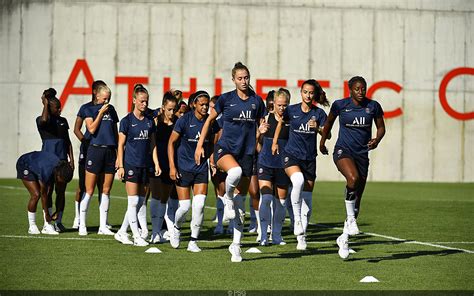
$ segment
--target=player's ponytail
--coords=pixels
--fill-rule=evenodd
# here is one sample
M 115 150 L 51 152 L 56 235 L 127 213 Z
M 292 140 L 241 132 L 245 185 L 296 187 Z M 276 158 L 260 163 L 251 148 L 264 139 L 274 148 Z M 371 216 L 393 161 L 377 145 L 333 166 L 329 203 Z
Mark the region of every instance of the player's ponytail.
M 317 81 L 313 79 L 309 79 L 302 83 L 301 90 L 303 89 L 304 85 L 312 85 L 314 88 L 315 89 L 314 100 L 315 101 L 320 105 L 328 107 L 330 104 L 329 100 L 327 99 L 326 94 L 325 92 Z

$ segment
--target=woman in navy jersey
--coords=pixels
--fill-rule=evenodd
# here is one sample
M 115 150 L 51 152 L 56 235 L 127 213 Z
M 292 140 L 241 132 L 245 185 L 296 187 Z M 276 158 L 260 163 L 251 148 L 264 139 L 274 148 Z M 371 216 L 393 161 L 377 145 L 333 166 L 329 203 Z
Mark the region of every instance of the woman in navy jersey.
M 255 152 L 257 127 L 264 116 L 264 104 L 261 98 L 250 87 L 250 73 L 247 67 L 239 62 L 232 68 L 232 79 L 236 86 L 235 90 L 222 94 L 219 98 L 206 121 L 201 132 L 201 137 L 197 145 L 194 158 L 197 165 L 203 161 L 205 155 L 203 145 L 213 121 L 221 114 L 223 119 L 222 135 L 214 149 L 214 157 L 216 165 L 227 173 L 225 198 L 224 217 L 234 220 L 233 242 L 229 247 L 232 262 L 238 262 L 242 260 L 240 247 L 245 215 L 243 200 L 248 191 L 249 184 L 252 173 L 253 159 Z M 239 194 L 234 197 L 235 188 L 238 187 Z
M 158 177 L 154 177 L 151 173 L 150 186 L 152 197 L 150 201 L 150 212 L 152 224 L 152 234 L 150 242 L 155 243 L 164 241 L 160 232 L 163 224 L 167 202 L 174 184 L 169 175 L 168 142 L 174 127 L 177 118 L 174 113 L 177 105 L 177 101 L 174 95 L 169 91 L 164 94 L 161 108 L 159 113 L 155 119 L 156 128 L 156 132 L 155 138 L 158 157 L 160 163 L 161 173 Z M 172 229 L 172 223 L 169 224 L 167 229 Z
M 97 90 L 99 86 L 106 86 L 105 82 L 101 80 L 95 80 L 92 85 L 92 100 L 89 102 L 82 105 L 81 106 L 77 114 L 74 127 L 74 133 L 79 141 L 81 142 L 80 149 L 78 164 L 78 174 L 79 178 L 78 183 L 78 187 L 76 191 L 75 200 L 75 216 L 72 228 L 77 229 L 79 228 L 79 224 L 80 212 L 79 207 L 81 199 L 85 191 L 85 161 L 87 156 L 87 152 L 90 142 L 91 134 L 86 130 L 83 134 L 82 129 L 83 124 L 86 117 L 86 109 L 91 106 L 95 105 Z M 98 176 L 99 181 L 97 182 L 99 203 L 101 199 L 102 189 L 103 188 L 99 187 L 102 183 L 103 174 Z M 106 226 L 110 229 L 109 225 Z
M 297 250 L 306 250 L 307 246 L 306 239 L 306 231 L 310 218 L 312 210 L 312 193 L 316 176 L 316 158 L 317 154 L 316 145 L 316 138 L 320 128 L 325 123 L 327 116 L 324 110 L 314 105 L 314 101 L 324 106 L 329 106 L 329 103 L 322 88 L 316 80 L 311 79 L 304 82 L 301 87 L 301 103 L 292 105 L 287 108 L 283 115 L 283 121 L 280 121 L 274 134 L 272 149 L 272 154 L 282 153 L 286 174 L 290 177 L 292 188 L 290 195 L 294 216 L 294 233 L 297 237 Z M 278 139 L 281 129 L 285 123 L 290 123 L 288 141 L 284 149 L 279 150 Z
M 99 235 L 115 235 L 106 225 L 110 200 L 110 193 L 112 186 L 115 172 L 116 162 L 116 155 L 118 132 L 117 128 L 118 116 L 113 106 L 109 102 L 111 95 L 110 89 L 106 86 L 99 86 L 97 92 L 95 104 L 88 107 L 85 111 L 86 116 L 85 121 L 87 129 L 91 136 L 90 144 L 87 151 L 85 181 L 85 192 L 82 197 L 80 205 L 80 216 L 79 235 L 87 235 L 86 219 L 89 203 L 97 183 L 101 181 L 102 190 L 101 201 L 99 209 L 100 216 Z M 100 174 L 104 174 L 104 178 L 99 178 Z
M 176 123 L 168 143 L 168 149 L 170 172 L 170 178 L 176 182 L 176 189 L 179 201 L 179 206 L 175 214 L 174 229 L 171 230 L 170 239 L 171 246 L 178 249 L 180 242 L 180 230 L 187 214 L 192 206 L 191 233 L 191 238 L 188 244 L 187 250 L 191 252 L 200 252 L 197 242 L 204 216 L 204 207 L 208 189 L 208 165 L 205 159 L 198 166 L 194 161 L 194 154 L 197 143 L 200 137 L 201 130 L 207 118 L 209 106 L 210 97 L 208 93 L 204 91 L 199 91 L 194 94 L 192 101 L 194 111 L 185 113 Z M 208 134 L 208 139 L 205 139 L 204 144 L 206 148 L 205 156 L 209 158 L 212 146 L 212 135 Z M 193 195 L 192 205 L 191 204 L 191 188 Z
M 42 140 L 42 151 L 51 152 L 60 158 L 60 160 L 69 161 L 71 168 L 74 169 L 74 162 L 73 151 L 68 131 L 70 129 L 66 118 L 60 116 L 61 114 L 61 102 L 55 97 L 56 91 L 52 88 L 49 89 L 44 91 L 42 98 L 43 108 L 42 114 L 36 120 L 38 130 Z M 56 211 L 52 216 L 54 221 L 56 219 L 55 225 L 56 231 L 61 232 L 66 230 L 62 223 L 62 217 L 65 205 L 65 197 L 66 183 L 52 184 L 56 194 Z M 52 211 L 52 190 L 50 191 L 48 201 L 48 211 Z
M 275 202 L 275 209 L 272 230 L 272 244 L 277 245 L 282 245 L 286 244 L 283 240 L 281 234 L 282 226 L 286 212 L 286 207 L 285 203 L 290 181 L 284 170 L 284 164 L 281 154 L 273 155 L 271 151 L 274 134 L 279 121 L 282 121 L 284 111 L 288 106 L 290 99 L 289 92 L 285 89 L 281 88 L 275 92 L 272 102 L 273 110 L 265 118 L 267 126 L 267 131 L 263 133 L 259 139 L 261 149 L 259 153 L 258 166 L 258 172 L 259 186 L 262 196 L 259 210 L 261 229 L 261 245 L 268 245 L 267 228 L 271 221 L 271 203 Z M 279 149 L 284 149 L 288 140 L 289 130 L 289 124 L 287 123 L 282 125 L 278 140 Z
M 36 224 L 36 210 L 39 199 L 41 199 L 45 222 L 41 233 L 45 234 L 54 235 L 58 234 L 51 222 L 51 215 L 48 210 L 48 192 L 52 190 L 53 184 L 67 184 L 72 178 L 73 174 L 73 170 L 68 162 L 64 160 L 60 160 L 58 156 L 50 152 L 42 151 L 36 151 L 22 155 L 18 160 L 16 164 L 17 178 L 22 180 L 23 184 L 30 194 L 30 199 L 28 205 L 28 217 L 29 225 L 28 234 L 41 234 Z
M 383 117 L 384 113 L 379 103 L 369 99 L 366 96 L 367 83 L 363 77 L 355 76 L 350 79 L 348 84 L 350 91 L 350 97 L 336 101 L 332 104 L 328 118 L 323 131 L 320 143 L 320 151 L 324 154 L 328 154 L 328 150 L 325 145 L 327 135 L 331 130 L 336 118 L 339 117 L 339 132 L 338 137 L 333 154 L 333 159 L 337 168 L 346 179 L 345 201 L 347 218 L 344 223 L 344 227 L 343 234 L 337 238 L 340 258 L 346 259 L 349 255 L 348 241 L 349 235 L 360 234 L 356 221 L 359 213 L 360 203 L 367 179 L 369 163 L 368 152 L 376 148 L 385 134 L 385 126 Z M 375 138 L 372 138 L 372 123 L 375 123 L 377 130 Z
M 148 244 L 140 235 L 137 216 L 138 210 L 144 202 L 146 193 L 146 187 L 149 182 L 148 174 L 149 156 L 151 153 L 153 159 L 155 175 L 159 175 L 161 171 L 158 161 L 158 157 L 155 144 L 155 132 L 156 128 L 155 123 L 152 117 L 146 115 L 149 97 L 148 91 L 141 84 L 137 84 L 134 88 L 133 95 L 133 102 L 134 106 L 133 111 L 127 114 L 120 122 L 117 159 L 118 167 L 117 173 L 118 177 L 124 181 L 128 197 L 128 205 L 122 225 L 120 229 L 115 235 L 115 239 L 124 244 L 132 244 L 128 237 L 127 230 L 130 225 L 133 235 L 133 245 L 138 246 L 147 246 Z

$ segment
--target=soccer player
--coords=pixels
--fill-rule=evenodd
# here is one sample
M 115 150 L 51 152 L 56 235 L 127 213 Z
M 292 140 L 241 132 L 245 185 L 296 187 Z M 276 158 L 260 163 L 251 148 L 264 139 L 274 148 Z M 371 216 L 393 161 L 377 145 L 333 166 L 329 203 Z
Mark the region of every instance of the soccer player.
M 328 118 L 323 130 L 320 142 L 320 151 L 324 154 L 328 154 L 328 150 L 325 145 L 325 142 L 337 117 L 339 117 L 339 132 L 337 141 L 334 148 L 333 157 L 334 162 L 337 168 L 346 179 L 345 200 L 347 218 L 344 223 L 344 229 L 342 235 L 338 237 L 336 241 L 339 248 L 338 255 L 345 260 L 349 255 L 349 250 L 348 243 L 349 235 L 355 235 L 359 234 L 359 230 L 356 220 L 358 216 L 360 208 L 360 203 L 367 179 L 369 163 L 368 152 L 378 146 L 385 134 L 385 126 L 383 117 L 384 113 L 379 103 L 369 99 L 366 96 L 367 83 L 363 77 L 355 76 L 350 79 L 348 83 L 350 91 L 350 97 L 338 100 L 332 104 Z M 372 123 L 375 123 L 377 129 L 375 138 L 372 138 Z
M 46 221 L 41 232 L 44 234 L 57 235 L 58 233 L 52 224 L 50 224 L 52 220 L 49 212 L 47 203 L 48 197 L 48 192 L 52 191 L 53 183 L 65 186 L 72 178 L 73 174 L 73 169 L 67 161 L 61 159 L 56 155 L 50 152 L 42 151 L 34 151 L 20 156 L 16 164 L 17 178 L 22 180 L 23 184 L 30 194 L 30 199 L 28 205 L 28 217 L 29 225 L 28 234 L 41 234 L 36 224 L 36 210 L 39 199 L 41 199 L 44 215 Z
M 148 244 L 141 236 L 138 228 L 137 213 L 145 199 L 146 190 L 146 186 L 149 182 L 148 173 L 148 158 L 151 153 L 152 156 L 156 175 L 161 174 L 155 143 L 155 131 L 156 127 L 153 119 L 145 114 L 147 110 L 149 95 L 145 87 L 140 84 L 134 86 L 133 97 L 133 102 L 134 106 L 133 111 L 127 114 L 120 122 L 117 157 L 118 168 L 117 172 L 118 178 L 124 180 L 128 197 L 128 205 L 123 222 L 119 231 L 114 235 L 115 239 L 124 244 L 132 244 L 128 237 L 127 230 L 130 225 L 132 232 L 135 246 L 147 246 Z
M 90 142 L 91 137 L 90 133 L 86 129 L 84 134 L 81 130 L 86 116 L 85 112 L 87 108 L 94 105 L 96 101 L 96 97 L 97 91 L 99 86 L 106 86 L 105 82 L 101 80 L 95 80 L 92 85 L 92 100 L 89 102 L 82 105 L 81 106 L 77 114 L 74 127 L 74 133 L 78 139 L 81 143 L 80 147 L 80 151 L 78 163 L 78 172 L 79 178 L 78 187 L 76 191 L 75 200 L 75 216 L 72 228 L 77 230 L 79 227 L 80 211 L 79 207 L 81 199 L 85 191 L 85 161 L 87 156 L 87 152 Z M 103 182 L 103 173 L 98 176 L 99 181 L 97 183 L 99 204 L 101 200 L 102 189 L 100 186 Z M 107 223 L 107 228 L 112 228 Z
M 284 149 L 281 149 L 286 173 L 290 178 L 292 185 L 292 189 L 290 197 L 294 214 L 294 233 L 297 237 L 297 250 L 306 250 L 307 246 L 306 239 L 306 231 L 310 218 L 312 210 L 312 193 L 316 176 L 316 158 L 317 154 L 316 145 L 316 139 L 319 128 L 325 123 L 327 116 L 323 110 L 312 103 L 315 101 L 324 106 L 329 106 L 329 103 L 322 88 L 316 80 L 311 79 L 304 82 L 301 87 L 301 103 L 295 104 L 287 107 L 283 115 L 283 121 L 279 122 L 274 134 L 272 149 L 272 153 L 276 154 L 280 152 L 278 141 L 279 134 L 285 122 L 290 124 L 288 141 Z
M 37 117 L 36 122 L 38 130 L 42 140 L 42 151 L 51 152 L 60 158 L 60 160 L 69 161 L 71 168 L 74 169 L 74 163 L 73 150 L 68 132 L 69 126 L 66 118 L 60 116 L 61 112 L 61 105 L 59 100 L 55 97 L 56 91 L 52 88 L 44 91 L 42 96 L 43 110 L 41 116 Z M 62 223 L 62 217 L 65 205 L 65 192 L 67 183 L 61 183 L 63 182 L 52 185 L 56 193 L 56 211 L 52 216 L 54 221 L 56 219 L 55 226 L 56 231 L 63 232 L 66 230 Z M 52 189 L 49 193 L 48 202 L 48 211 L 53 210 L 49 207 L 52 203 Z
M 152 243 L 156 243 L 163 242 L 163 238 L 161 232 L 166 211 L 167 202 L 174 184 L 169 175 L 168 142 L 174 127 L 177 118 L 174 113 L 178 102 L 172 92 L 166 92 L 163 97 L 162 104 L 160 111 L 155 120 L 156 127 L 155 138 L 158 157 L 160 163 L 161 173 L 159 176 L 155 177 L 151 173 L 150 184 L 152 197 L 150 201 L 150 211 L 152 226 L 152 235 L 150 241 Z M 167 223 L 168 230 L 173 228 L 172 220 L 169 226 Z
M 98 187 L 102 187 L 102 192 L 99 210 L 100 216 L 100 223 L 98 231 L 98 235 L 115 235 L 106 225 L 110 201 L 110 193 L 112 186 L 115 172 L 116 162 L 116 155 L 118 132 L 117 128 L 118 116 L 113 106 L 109 102 L 111 95 L 111 90 L 106 86 L 98 86 L 95 104 L 90 106 L 85 110 L 86 116 L 85 121 L 87 129 L 91 136 L 90 144 L 87 152 L 85 180 L 85 191 L 81 199 L 80 208 L 79 235 L 83 236 L 87 235 L 86 218 L 90 199 L 98 182 L 102 182 Z M 103 178 L 98 178 L 101 174 L 105 174 Z
M 195 111 L 186 113 L 177 121 L 168 143 L 168 150 L 170 171 L 169 172 L 171 179 L 176 182 L 176 186 L 179 202 L 179 206 L 175 215 L 174 227 L 170 231 L 170 242 L 173 248 L 179 248 L 180 242 L 181 226 L 185 219 L 186 215 L 192 206 L 191 235 L 187 250 L 191 252 L 200 252 L 201 250 L 197 244 L 197 241 L 203 221 L 205 201 L 207 195 L 208 185 L 208 165 L 207 160 L 212 150 L 212 134 L 208 133 L 208 138 L 204 140 L 205 155 L 198 166 L 194 161 L 194 154 L 197 143 L 200 137 L 201 130 L 208 116 L 210 96 L 206 91 L 199 91 L 194 94 L 192 103 Z M 191 187 L 193 194 L 192 205 L 191 206 Z M 179 156 L 175 163 L 175 155 Z
M 289 103 L 290 99 L 289 93 L 281 88 L 274 93 L 273 101 L 274 111 L 269 112 L 266 117 L 267 131 L 261 135 L 259 139 L 261 142 L 261 149 L 259 153 L 258 164 L 258 175 L 260 191 L 262 195 L 259 211 L 261 228 L 261 245 L 267 245 L 268 241 L 267 228 L 271 221 L 271 205 L 274 201 L 275 208 L 272 231 L 272 244 L 277 245 L 285 245 L 281 233 L 283 223 L 285 218 L 286 210 L 286 198 L 290 181 L 284 170 L 284 165 L 282 155 L 280 154 L 273 155 L 271 151 L 274 134 L 279 121 L 283 121 L 283 114 Z M 289 130 L 289 123 L 282 124 L 281 130 L 278 136 L 278 146 L 283 151 L 288 140 Z
M 218 167 L 227 173 L 224 213 L 225 218 L 234 220 L 233 242 L 229 247 L 232 262 L 242 262 L 240 246 L 245 217 L 243 198 L 247 193 L 252 172 L 253 159 L 255 151 L 257 126 L 264 116 L 264 102 L 250 87 L 250 72 L 246 66 L 238 61 L 232 70 L 232 79 L 236 87 L 235 90 L 222 94 L 219 98 L 202 128 L 201 135 L 195 151 L 195 163 L 200 165 L 204 152 L 204 141 L 210 131 L 211 123 L 222 113 L 223 122 L 222 135 L 214 149 L 214 159 Z M 238 186 L 239 194 L 234 197 L 235 188 Z

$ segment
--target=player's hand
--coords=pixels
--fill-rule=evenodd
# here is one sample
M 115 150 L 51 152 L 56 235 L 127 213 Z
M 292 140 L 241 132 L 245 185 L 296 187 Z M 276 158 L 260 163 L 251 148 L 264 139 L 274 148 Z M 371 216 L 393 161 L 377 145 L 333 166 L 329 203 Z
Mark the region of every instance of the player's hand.
M 308 125 L 310 129 L 316 129 L 317 127 L 317 123 L 315 119 L 312 119 L 308 121 Z
M 72 161 L 70 161 L 69 164 L 73 171 L 74 171 L 75 167 L 74 162 Z
M 175 167 L 170 167 L 170 173 L 169 173 L 171 180 L 176 181 L 177 181 L 178 178 L 179 180 L 179 176 Z
M 43 94 L 41 98 L 43 106 L 47 106 L 49 102 L 47 98 L 46 98 L 44 94 Z
M 269 128 L 269 124 L 265 122 L 264 121 L 261 125 L 260 123 L 259 130 L 260 134 L 263 134 L 267 132 Z
M 161 175 L 162 171 L 159 165 L 155 165 L 155 176 L 159 176 Z
M 124 176 L 124 169 L 125 168 L 121 167 L 119 169 L 118 167 L 117 173 L 117 177 L 121 180 L 123 180 Z
M 204 149 L 201 147 L 197 146 L 195 151 L 194 160 L 195 158 L 195 162 L 198 166 L 199 164 L 200 166 L 201 158 L 204 158 L 205 154 L 204 156 Z
M 328 151 L 327 147 L 323 144 L 320 144 L 319 148 L 320 152 L 324 155 L 328 155 Z
M 108 104 L 110 103 L 106 103 L 100 108 L 99 113 L 101 115 L 102 115 L 106 112 L 107 112 L 110 105 Z
M 279 147 L 277 143 L 276 144 L 272 144 L 272 149 L 271 147 L 272 151 L 272 155 L 280 154 L 279 153 Z
M 211 176 L 215 176 L 217 172 L 217 168 L 216 165 L 212 164 L 210 165 L 211 169 Z
M 371 150 L 377 148 L 379 141 L 377 138 L 374 138 L 370 140 L 367 145 L 370 151 Z

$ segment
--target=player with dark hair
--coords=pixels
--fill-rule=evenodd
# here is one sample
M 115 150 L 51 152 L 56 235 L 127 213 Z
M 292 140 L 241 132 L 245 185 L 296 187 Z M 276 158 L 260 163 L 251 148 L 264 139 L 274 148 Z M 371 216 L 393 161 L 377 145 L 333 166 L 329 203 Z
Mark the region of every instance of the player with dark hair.
M 301 87 L 301 103 L 292 105 L 287 108 L 283 115 L 283 121 L 279 122 L 274 134 L 272 149 L 273 154 L 279 153 L 278 138 L 282 127 L 285 122 L 290 124 L 288 141 L 284 149 L 282 149 L 285 169 L 286 174 L 290 177 L 292 188 L 290 195 L 294 216 L 294 233 L 297 237 L 297 250 L 306 250 L 307 246 L 306 239 L 306 230 L 311 216 L 312 208 L 312 193 L 316 176 L 316 158 L 317 154 L 316 143 L 316 138 L 321 126 L 325 123 L 327 116 L 324 110 L 314 105 L 314 101 L 324 106 L 328 106 L 329 104 L 324 92 L 318 82 L 315 79 L 305 80 Z
M 61 114 L 61 102 L 55 97 L 56 91 L 52 88 L 51 88 L 44 91 L 42 98 L 43 108 L 41 116 L 37 117 L 36 122 L 38 130 L 42 140 L 42 151 L 50 152 L 58 156 L 60 160 L 68 161 L 72 169 L 74 169 L 74 161 L 73 150 L 68 131 L 69 126 L 66 118 L 60 116 Z M 53 184 L 51 188 L 55 190 L 56 196 L 56 212 L 52 215 L 52 191 L 49 192 L 48 203 L 48 210 L 56 222 L 54 223 L 56 231 L 63 232 L 66 230 L 62 223 L 62 218 L 65 205 L 65 192 L 67 183 L 62 183 Z
M 134 86 L 133 97 L 133 102 L 134 106 L 133 111 L 127 114 L 120 122 L 120 126 L 118 143 L 117 160 L 118 165 L 117 176 L 125 182 L 126 189 L 128 197 L 128 205 L 122 225 L 120 229 L 115 235 L 115 239 L 124 244 L 132 244 L 128 237 L 127 232 L 129 225 L 132 231 L 134 240 L 133 245 L 138 246 L 147 246 L 148 244 L 141 236 L 138 227 L 138 219 L 137 215 L 138 211 L 145 200 L 146 188 L 149 182 L 148 169 L 148 158 L 151 153 L 153 159 L 155 175 L 159 175 L 161 171 L 158 161 L 158 156 L 156 151 L 155 132 L 156 127 L 153 118 L 146 115 L 149 98 L 148 90 L 141 83 Z
M 333 159 L 337 168 L 346 179 L 345 200 L 347 218 L 344 223 L 344 227 L 343 234 L 337 238 L 338 252 L 341 258 L 346 259 L 349 255 L 348 239 L 350 235 L 354 235 L 359 234 L 359 229 L 356 222 L 360 209 L 360 204 L 365 187 L 368 174 L 369 160 L 368 155 L 370 150 L 376 149 L 385 134 L 384 113 L 379 103 L 369 99 L 366 96 L 367 83 L 363 77 L 355 76 L 349 80 L 350 97 L 338 100 L 332 104 L 328 118 L 325 124 L 320 142 L 320 151 L 324 154 L 328 154 L 328 150 L 325 145 L 325 142 L 337 117 L 339 117 L 339 132 L 337 141 L 334 148 Z M 372 123 L 374 122 L 377 129 L 375 138 L 372 138 Z
M 200 138 L 195 151 L 195 161 L 198 166 L 205 154 L 203 146 L 212 122 L 222 113 L 223 122 L 222 135 L 214 148 L 214 159 L 218 167 L 227 173 L 224 214 L 226 218 L 234 220 L 233 242 L 229 247 L 232 262 L 238 262 L 242 261 L 240 244 L 243 230 L 245 214 L 243 200 L 247 193 L 252 172 L 253 159 L 256 147 L 256 139 L 257 127 L 264 116 L 264 102 L 252 89 L 250 85 L 250 72 L 246 66 L 238 61 L 232 70 L 232 79 L 236 87 L 235 90 L 222 94 L 211 111 L 202 129 Z M 235 188 L 238 187 L 239 194 L 234 197 Z
M 29 225 L 28 234 L 41 234 L 36 224 L 36 210 L 39 199 L 41 199 L 45 219 L 45 223 L 41 233 L 46 234 L 55 235 L 59 234 L 51 223 L 52 220 L 49 212 L 47 203 L 48 197 L 48 193 L 53 190 L 53 185 L 63 184 L 63 186 L 71 180 L 73 175 L 73 169 L 67 161 L 61 160 L 54 153 L 42 151 L 40 152 L 36 151 L 21 155 L 16 164 L 17 178 L 22 180 L 23 184 L 30 194 L 30 199 L 28 205 L 28 217 Z

